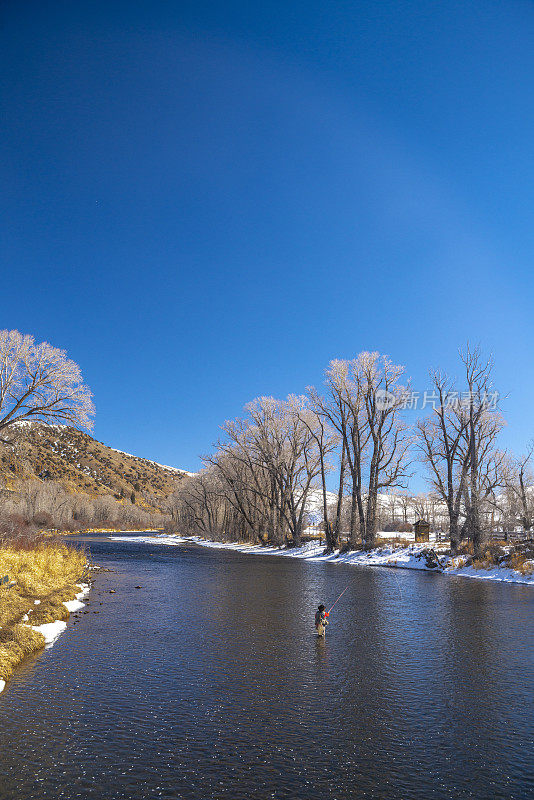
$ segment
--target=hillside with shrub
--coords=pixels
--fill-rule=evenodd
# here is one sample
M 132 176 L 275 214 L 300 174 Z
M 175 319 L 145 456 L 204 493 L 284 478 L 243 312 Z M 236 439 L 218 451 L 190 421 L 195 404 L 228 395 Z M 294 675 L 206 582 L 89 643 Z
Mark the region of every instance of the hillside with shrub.
M 160 525 L 166 510 L 167 498 L 174 493 L 187 472 L 115 450 L 73 427 L 32 422 L 25 422 L 10 428 L 8 442 L 0 444 L 0 514 L 5 528 L 29 525 L 74 530 L 89 526 Z

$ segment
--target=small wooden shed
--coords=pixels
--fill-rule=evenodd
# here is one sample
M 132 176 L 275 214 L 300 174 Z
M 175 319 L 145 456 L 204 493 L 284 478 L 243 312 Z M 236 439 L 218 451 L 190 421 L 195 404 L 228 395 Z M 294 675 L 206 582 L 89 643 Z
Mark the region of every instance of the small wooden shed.
M 415 543 L 429 542 L 430 525 L 426 520 L 420 519 L 415 522 L 413 527 L 415 535 Z

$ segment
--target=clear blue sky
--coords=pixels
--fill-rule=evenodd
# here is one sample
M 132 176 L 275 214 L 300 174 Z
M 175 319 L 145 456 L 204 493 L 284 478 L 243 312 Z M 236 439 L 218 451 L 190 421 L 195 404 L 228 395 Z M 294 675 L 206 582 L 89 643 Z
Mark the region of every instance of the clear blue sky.
M 494 356 L 508 424 L 503 442 L 519 450 L 534 433 L 533 316 L 534 286 L 534 4 L 530 2 L 428 2 L 215 2 L 31 2 L 3 0 L 1 30 L 1 199 L 2 327 L 17 328 L 65 349 L 79 363 L 96 399 L 95 437 L 116 447 L 190 470 L 199 467 L 198 454 L 209 451 L 222 421 L 239 414 L 245 401 L 262 394 L 283 396 L 320 382 L 328 360 L 375 348 L 406 365 L 416 387 L 426 389 L 429 365 L 455 369 L 457 349 L 468 337 Z

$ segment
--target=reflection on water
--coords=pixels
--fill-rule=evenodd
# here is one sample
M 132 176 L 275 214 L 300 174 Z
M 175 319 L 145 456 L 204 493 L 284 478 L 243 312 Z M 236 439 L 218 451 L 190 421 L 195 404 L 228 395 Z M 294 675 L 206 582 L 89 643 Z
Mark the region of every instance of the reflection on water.
M 51 649 L 19 670 L 0 699 L 0 797 L 19 800 L 77 798 L 174 798 L 182 800 L 292 798 L 409 800 L 413 798 L 533 798 L 533 626 L 534 592 L 531 587 L 509 586 L 407 571 L 357 568 L 197 548 L 146 545 L 94 537 L 87 539 L 96 562 L 114 571 L 100 573 L 85 610 Z M 348 583 L 349 589 L 333 612 L 325 641 L 315 636 L 312 618 L 318 602 L 331 603 Z

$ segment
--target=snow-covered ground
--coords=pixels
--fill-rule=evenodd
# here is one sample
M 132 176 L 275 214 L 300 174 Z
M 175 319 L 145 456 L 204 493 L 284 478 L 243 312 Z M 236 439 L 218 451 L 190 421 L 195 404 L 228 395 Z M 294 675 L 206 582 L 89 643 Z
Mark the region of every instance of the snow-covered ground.
M 394 546 L 390 544 L 378 547 L 370 551 L 352 551 L 342 554 L 338 552 L 324 556 L 325 546 L 317 541 L 309 542 L 298 548 L 267 547 L 256 545 L 217 542 L 197 537 L 183 537 L 176 535 L 161 534 L 156 536 L 118 537 L 121 541 L 140 542 L 151 544 L 179 545 L 186 542 L 194 542 L 205 547 L 228 549 L 248 554 L 280 556 L 305 559 L 311 561 L 324 561 L 370 567 L 391 567 L 424 570 L 429 570 L 422 552 L 429 548 L 428 544 L 410 544 L 406 546 Z M 524 575 L 509 568 L 496 566 L 490 569 L 476 569 L 470 566 L 464 566 L 465 558 L 460 556 L 453 559 L 444 555 L 446 548 L 442 545 L 430 543 L 437 555 L 443 555 L 441 560 L 444 566 L 443 574 L 454 575 L 472 578 L 534 585 L 534 575 Z
M 197 537 L 181 537 L 177 535 L 158 534 L 151 536 L 127 536 L 119 535 L 119 532 L 111 532 L 114 534 L 109 537 L 111 540 L 116 538 L 123 542 L 141 543 L 154 544 L 179 545 L 183 543 L 192 541 L 202 543 L 209 540 L 202 540 Z

